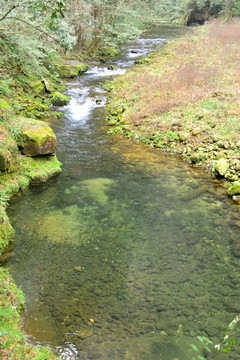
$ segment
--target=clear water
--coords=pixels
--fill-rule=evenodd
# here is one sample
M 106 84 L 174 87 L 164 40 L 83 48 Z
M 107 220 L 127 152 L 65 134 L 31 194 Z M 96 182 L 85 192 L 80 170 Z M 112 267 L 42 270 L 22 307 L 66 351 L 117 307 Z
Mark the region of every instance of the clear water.
M 222 188 L 213 183 L 204 171 L 192 168 L 178 158 L 116 136 L 108 136 L 105 124 L 104 102 L 105 94 L 100 84 L 112 73 L 106 67 L 110 63 L 92 67 L 88 73 L 69 82 L 68 92 L 72 97 L 70 104 L 62 109 L 65 114 L 61 120 L 56 120 L 52 125 L 58 138 L 58 157 L 62 163 L 63 174 L 42 187 L 31 188 L 8 211 L 16 231 L 14 253 L 7 265 L 17 284 L 22 287 L 27 301 L 23 325 L 29 341 L 36 345 L 49 345 L 62 359 L 139 360 L 185 360 L 192 359 L 191 343 L 196 343 L 196 335 L 207 336 L 217 343 L 221 340 L 228 324 L 237 314 L 240 309 L 240 279 L 239 270 L 240 260 L 233 255 L 231 241 L 239 236 L 239 228 L 233 224 L 239 220 L 238 207 L 231 205 Z M 122 55 L 112 61 L 119 67 L 115 74 L 123 72 L 133 63 L 134 57 L 141 55 L 181 33 L 183 29 L 164 24 L 148 32 L 140 39 L 124 47 Z M 219 359 L 240 359 L 240 354 L 237 347 L 230 355 L 220 355 Z M 103 99 L 103 105 L 96 105 L 95 97 Z M 208 358 L 217 360 L 216 354 L 209 354 Z M 138 49 L 138 54 L 132 53 L 131 49 Z

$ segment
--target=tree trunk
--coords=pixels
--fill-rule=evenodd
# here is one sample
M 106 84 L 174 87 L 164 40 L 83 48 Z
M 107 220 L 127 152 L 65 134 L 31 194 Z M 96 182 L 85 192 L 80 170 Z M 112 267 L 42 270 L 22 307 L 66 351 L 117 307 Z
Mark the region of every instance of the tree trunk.
M 117 4 L 115 8 L 106 21 L 105 24 L 104 24 L 103 20 L 101 25 L 97 30 L 95 36 L 89 46 L 87 50 L 87 54 L 89 55 L 99 44 L 99 43 L 105 32 L 106 31 L 104 25 L 106 25 L 110 24 L 117 14 L 122 5 L 124 4 L 126 0 L 120 0 Z

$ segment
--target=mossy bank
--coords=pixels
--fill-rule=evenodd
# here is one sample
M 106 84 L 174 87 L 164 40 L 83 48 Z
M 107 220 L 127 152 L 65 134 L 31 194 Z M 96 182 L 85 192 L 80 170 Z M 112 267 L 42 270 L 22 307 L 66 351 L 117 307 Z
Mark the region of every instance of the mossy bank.
M 0 82 L 0 208 L 0 262 L 5 262 L 10 255 L 13 245 L 14 231 L 10 223 L 6 210 L 9 200 L 15 196 L 19 196 L 30 185 L 38 185 L 44 183 L 61 172 L 61 166 L 56 156 L 56 147 L 57 139 L 47 121 L 51 116 L 52 110 L 55 110 L 54 105 L 61 106 L 69 102 L 70 98 L 62 93 L 67 88 L 59 82 L 61 78 L 66 76 L 59 70 L 60 76 L 56 73 L 47 79 L 39 78 L 31 74 L 16 74 L 13 69 L 9 73 L 9 77 L 7 83 L 3 78 Z M 22 291 L 17 288 L 8 272 L 0 267 L 1 284 L 0 289 L 1 296 L 0 309 L 1 322 L 0 331 L 0 357 L 4 359 L 53 359 L 57 358 L 48 349 L 42 348 L 36 349 L 27 344 L 20 328 L 20 314 L 24 306 L 24 297 Z M 62 115 L 58 112 L 53 112 L 54 118 Z
M 168 44 L 159 53 L 151 55 L 122 76 L 107 84 L 106 89 L 111 91 L 108 101 L 108 117 L 109 133 L 118 133 L 133 139 L 170 152 L 180 154 L 191 163 L 208 169 L 214 178 L 222 179 L 225 187 L 229 188 L 228 193 L 235 202 L 240 202 L 240 179 L 239 96 L 238 56 L 240 48 L 240 21 L 236 21 L 229 23 L 214 22 L 193 30 L 182 38 Z
M 6 261 L 11 252 L 14 232 L 6 212 L 8 201 L 14 196 L 18 196 L 31 184 L 40 184 L 45 182 L 50 178 L 57 175 L 61 172 L 60 164 L 55 155 L 56 145 L 56 138 L 51 128 L 43 121 L 16 116 L 12 111 L 10 116 L 2 112 L 2 116 L 0 128 L 0 198 L 1 202 L 0 209 L 0 258 L 1 262 Z M 1 297 L 0 308 L 1 323 L 0 332 L 0 352 L 3 359 L 44 359 L 55 358 L 48 349 L 35 349 L 25 343 L 24 337 L 20 329 L 20 314 L 24 305 L 24 297 L 22 291 L 17 288 L 8 272 L 0 267 L 0 277 L 1 281 L 0 290 Z M 11 109 L 8 104 L 4 102 L 5 108 Z

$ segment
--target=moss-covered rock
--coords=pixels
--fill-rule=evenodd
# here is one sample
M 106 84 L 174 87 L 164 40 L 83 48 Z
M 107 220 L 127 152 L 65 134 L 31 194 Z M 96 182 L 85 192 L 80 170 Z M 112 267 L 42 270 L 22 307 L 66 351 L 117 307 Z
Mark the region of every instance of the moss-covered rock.
M 44 156 L 40 156 L 33 158 L 27 158 L 25 157 L 21 158 L 20 162 L 22 171 L 29 179 L 31 184 L 41 184 L 45 182 L 49 179 L 61 173 L 61 165 L 56 156 L 57 155 L 46 155 Z
M 49 154 L 53 154 L 56 149 L 56 137 L 51 128 L 47 124 L 41 123 L 43 124 L 38 124 L 31 126 L 25 128 L 20 136 L 20 141 L 23 154 L 30 156 L 35 156 Z
M 39 80 L 34 80 L 36 81 L 32 81 L 29 86 L 30 86 L 31 89 L 34 95 L 35 96 L 39 96 L 44 94 L 45 92 L 45 88 L 43 83 Z
M 13 162 L 13 158 L 17 151 L 17 147 L 16 143 L 12 138 L 7 130 L 2 126 L 0 126 L 0 170 L 5 171 L 11 170 L 10 169 L 11 165 Z
M 103 50 L 99 51 L 99 54 L 105 56 L 109 56 L 113 57 L 122 53 L 121 52 L 119 49 L 111 48 L 110 46 L 109 48 L 101 49 Z
M 228 195 L 230 196 L 239 195 L 240 193 L 240 182 L 237 182 L 231 186 L 228 190 Z
M 53 105 L 57 106 L 61 106 L 66 105 L 69 103 L 70 99 L 70 97 L 66 95 L 62 94 L 58 92 L 55 92 L 52 98 L 52 101 Z
M 21 117 L 17 117 L 11 122 L 10 126 L 14 132 L 14 135 L 17 140 L 17 144 L 21 150 L 23 154 L 30 156 L 35 156 L 49 154 L 53 154 L 56 149 L 56 137 L 51 128 L 45 122 L 29 118 Z
M 73 78 L 77 76 L 81 73 L 85 72 L 89 69 L 89 65 L 85 63 L 79 63 L 81 64 L 71 65 L 72 64 L 64 65 L 60 65 L 58 70 L 61 77 L 66 78 Z
M 214 169 L 216 174 L 222 176 L 224 176 L 229 168 L 229 164 L 227 160 L 223 158 L 222 158 L 218 160 L 215 165 Z

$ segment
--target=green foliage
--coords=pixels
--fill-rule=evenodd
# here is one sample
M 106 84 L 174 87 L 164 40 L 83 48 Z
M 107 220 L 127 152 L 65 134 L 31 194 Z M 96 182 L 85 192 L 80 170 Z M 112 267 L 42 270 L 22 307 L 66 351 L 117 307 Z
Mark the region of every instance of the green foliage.
M 234 330 L 236 326 L 240 320 L 240 315 L 238 315 L 230 322 L 226 331 L 225 334 L 223 341 L 220 343 L 215 345 L 215 349 L 219 351 L 220 350 L 222 350 L 224 352 L 230 352 L 231 350 L 231 346 L 237 343 L 235 339 L 232 339 L 232 335 Z
M 196 354 L 193 358 L 192 356 L 192 360 L 198 360 L 196 359 L 202 360 L 206 360 L 206 358 L 202 355 L 201 354 L 202 351 L 205 350 L 211 353 L 211 349 L 209 347 L 212 343 L 213 342 L 206 337 L 202 336 L 197 336 L 198 341 L 199 339 L 200 345 L 201 346 L 197 346 L 193 344 L 191 344 L 191 348 L 192 347 L 195 352 L 196 350 Z
M 233 6 L 232 11 L 233 15 L 236 16 L 240 16 L 240 1 L 236 1 Z

